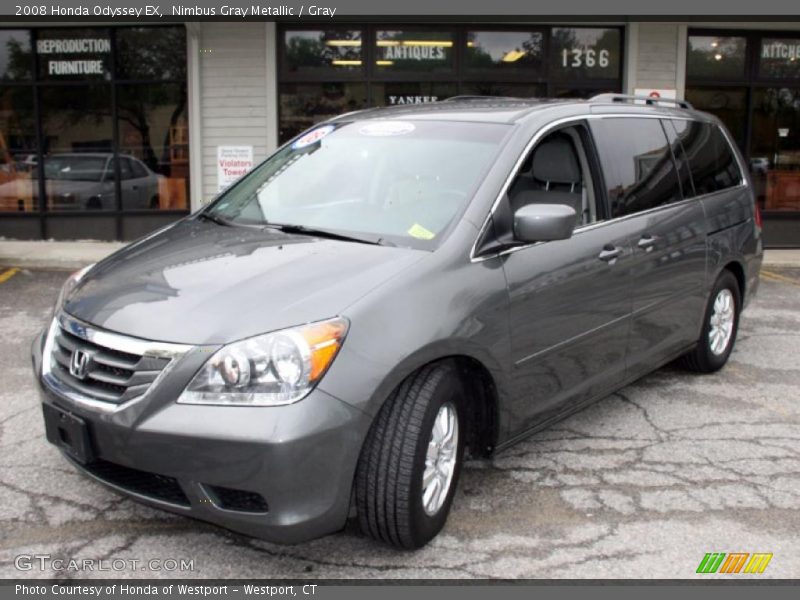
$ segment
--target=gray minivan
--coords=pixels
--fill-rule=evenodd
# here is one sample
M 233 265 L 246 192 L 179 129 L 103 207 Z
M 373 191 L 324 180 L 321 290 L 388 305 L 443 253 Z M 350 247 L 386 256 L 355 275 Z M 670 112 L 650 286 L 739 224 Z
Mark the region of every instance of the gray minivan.
M 712 372 L 724 366 L 734 345 L 740 313 L 756 292 L 762 249 L 760 218 L 742 158 L 720 121 L 685 104 L 605 94 L 588 100 L 547 101 L 463 97 L 434 104 L 360 111 L 322 123 L 292 140 L 201 210 L 72 275 L 63 287 L 50 325 L 33 344 L 34 369 L 41 387 L 47 437 L 85 474 L 143 502 L 270 540 L 291 543 L 338 531 L 353 516 L 367 535 L 398 547 L 417 548 L 433 538 L 445 524 L 465 453 L 488 456 L 677 358 L 693 371 Z

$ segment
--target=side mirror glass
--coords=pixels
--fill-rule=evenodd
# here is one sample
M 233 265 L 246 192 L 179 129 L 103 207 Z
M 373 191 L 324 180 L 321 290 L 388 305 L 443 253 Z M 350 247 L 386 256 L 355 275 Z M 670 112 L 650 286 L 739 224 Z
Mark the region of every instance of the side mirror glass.
M 566 239 L 570 238 L 576 225 L 577 214 L 573 208 L 564 204 L 530 204 L 520 207 L 514 214 L 513 220 L 514 236 L 517 240 L 528 243 L 540 241 L 548 241 Z

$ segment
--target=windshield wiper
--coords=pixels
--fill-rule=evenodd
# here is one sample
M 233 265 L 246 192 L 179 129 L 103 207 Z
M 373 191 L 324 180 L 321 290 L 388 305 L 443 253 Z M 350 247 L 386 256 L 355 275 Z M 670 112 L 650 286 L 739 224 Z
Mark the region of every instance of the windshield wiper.
M 204 211 L 199 214 L 199 217 L 214 223 L 218 225 L 230 227 L 235 226 L 231 222 L 221 217 L 219 217 L 208 212 Z
M 393 246 L 396 245 L 382 238 L 373 239 L 344 234 L 334 231 L 322 228 L 309 227 L 304 225 L 283 223 L 266 223 L 264 227 L 279 230 L 285 233 L 293 233 L 319 237 L 330 239 L 355 242 L 374 245 Z

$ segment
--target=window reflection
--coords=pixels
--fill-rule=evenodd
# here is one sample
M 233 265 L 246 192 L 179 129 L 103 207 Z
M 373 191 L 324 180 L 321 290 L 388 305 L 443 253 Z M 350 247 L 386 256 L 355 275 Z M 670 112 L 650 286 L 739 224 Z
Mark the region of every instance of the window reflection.
M 0 30 L 0 80 L 11 80 L 18 81 L 32 79 L 32 61 L 30 32 L 26 30 Z
M 179 84 L 119 85 L 117 92 L 118 102 L 117 119 L 120 159 L 120 178 L 123 210 L 148 209 L 188 209 L 189 166 L 188 161 L 188 130 L 185 87 Z
M 12 211 L 29 212 L 38 210 L 36 187 L 37 183 L 34 175 L 37 158 L 35 126 L 32 89 L 26 88 L 0 87 L 0 211 Z
M 317 123 L 343 113 L 367 107 L 366 85 L 359 83 L 317 83 L 315 84 L 285 84 L 281 86 L 280 99 L 280 141 L 284 142 Z
M 780 88 L 757 89 L 754 94 L 753 130 L 750 163 L 750 170 L 762 208 L 771 211 L 800 211 L 800 129 L 800 89 Z
M 48 86 L 40 88 L 45 161 L 44 176 L 47 209 L 54 211 L 97 210 L 116 210 L 116 203 L 113 170 L 110 165 L 113 154 L 113 139 L 111 109 L 111 88 L 107 85 L 88 86 Z
M 744 136 L 747 117 L 747 94 L 745 88 L 733 87 L 722 87 L 718 88 L 708 87 L 692 87 L 686 90 L 686 99 L 697 109 L 709 112 L 720 118 L 733 136 L 740 148 L 744 148 Z
M 117 48 L 116 65 L 116 79 L 156 80 L 171 79 L 182 79 L 186 78 L 185 29 L 181 27 L 135 27 L 118 29 L 116 34 Z
M 741 78 L 744 74 L 744 70 L 746 51 L 746 37 L 696 36 L 692 35 L 688 39 L 687 66 L 687 76 L 691 78 L 732 79 Z
M 530 72 L 540 72 L 543 65 L 543 33 L 539 31 L 527 32 L 523 31 L 515 32 L 491 31 L 468 31 L 467 36 L 465 56 L 465 65 L 467 69 L 476 71 L 487 70 L 494 72 L 524 70 Z
M 305 74 L 343 72 L 360 72 L 363 66 L 362 53 L 362 38 L 360 30 L 291 30 L 285 32 L 284 50 L 285 54 L 285 68 L 289 74 Z

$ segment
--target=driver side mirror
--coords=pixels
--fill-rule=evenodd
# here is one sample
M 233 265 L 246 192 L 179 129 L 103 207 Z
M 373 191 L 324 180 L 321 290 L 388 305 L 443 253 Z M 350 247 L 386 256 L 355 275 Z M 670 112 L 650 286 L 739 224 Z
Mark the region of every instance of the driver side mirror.
M 577 218 L 577 214 L 573 208 L 564 204 L 528 204 L 519 208 L 513 215 L 513 226 L 514 236 L 517 240 L 528 243 L 566 239 L 570 238 L 574 230 Z

